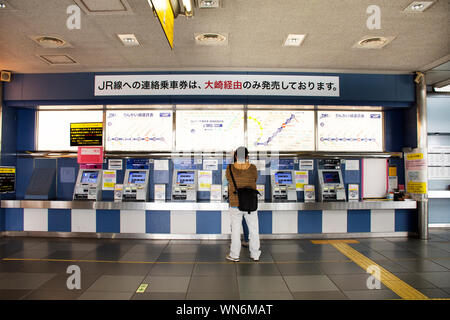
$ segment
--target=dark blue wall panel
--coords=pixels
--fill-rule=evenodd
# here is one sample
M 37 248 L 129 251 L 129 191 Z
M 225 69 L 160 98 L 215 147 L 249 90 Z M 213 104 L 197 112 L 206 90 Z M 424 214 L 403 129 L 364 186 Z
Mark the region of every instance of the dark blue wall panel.
M 315 233 L 322 233 L 322 210 L 305 210 L 303 211 L 298 211 L 298 233 L 304 234 Z
M 3 139 L 1 141 L 1 166 L 16 166 L 17 135 L 17 109 L 9 107 L 4 107 L 2 110 L 2 135 Z
M 272 211 L 258 211 L 259 231 L 260 234 L 272 234 Z
M 170 233 L 170 211 L 146 211 L 146 233 Z
M 221 234 L 221 211 L 196 211 L 196 234 Z
M 57 183 L 57 200 L 72 200 L 73 194 L 76 178 L 78 174 L 79 166 L 76 158 L 60 158 L 58 161 L 57 177 L 58 175 Z M 73 182 L 61 182 L 61 168 L 73 168 L 74 172 L 74 178 Z
M 35 144 L 34 140 L 35 136 L 35 120 L 36 111 L 32 109 L 18 109 L 17 114 L 17 150 L 20 151 L 35 150 Z
M 370 232 L 371 226 L 371 221 L 370 210 L 347 210 L 347 232 Z
M 4 231 L 5 229 L 5 209 L 1 209 L 0 207 L 0 232 Z
M 396 209 L 395 212 L 395 231 L 398 232 L 403 231 L 416 232 L 418 229 L 418 214 L 417 210 L 401 209 Z
M 22 208 L 11 208 L 7 209 L 3 209 L 5 213 L 5 222 L 4 227 L 6 231 L 23 231 L 24 227 L 24 209 Z
M 71 232 L 71 210 L 69 209 L 48 209 L 48 231 L 63 232 Z
M 19 158 L 17 159 L 16 182 L 16 195 L 17 199 L 24 199 L 26 189 L 31 178 L 32 173 L 34 168 L 34 159 L 30 158 Z
M 120 233 L 120 210 L 96 210 L 96 222 L 97 232 L 114 233 Z

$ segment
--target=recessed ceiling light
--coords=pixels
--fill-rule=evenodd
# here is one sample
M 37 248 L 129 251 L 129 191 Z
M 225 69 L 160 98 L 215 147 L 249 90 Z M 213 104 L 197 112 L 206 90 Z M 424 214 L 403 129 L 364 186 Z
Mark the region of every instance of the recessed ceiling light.
M 200 45 L 215 46 L 224 46 L 228 44 L 228 39 L 227 34 L 221 33 L 195 33 L 194 36 L 196 43 L 196 44 Z
M 116 35 L 118 36 L 122 43 L 126 46 L 138 46 L 140 45 L 135 35 L 133 34 L 120 34 Z
M 380 49 L 384 47 L 389 43 L 395 39 L 395 37 L 387 37 L 379 36 L 381 37 L 367 36 L 369 37 L 365 37 L 357 42 L 353 47 L 353 48 L 372 49 Z
M 198 4 L 199 8 L 217 8 L 221 5 L 220 4 L 219 0 L 200 0 Z
M 417 13 L 425 11 L 428 8 L 435 2 L 433 1 L 414 1 L 407 6 L 403 11 L 406 12 L 412 12 Z
M 300 46 L 304 39 L 306 35 L 304 34 L 289 34 L 286 39 L 284 43 L 284 46 Z

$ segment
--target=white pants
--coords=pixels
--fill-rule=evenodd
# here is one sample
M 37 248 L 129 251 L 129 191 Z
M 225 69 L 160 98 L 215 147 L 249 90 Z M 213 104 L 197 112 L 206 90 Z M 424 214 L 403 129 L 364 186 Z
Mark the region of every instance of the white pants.
M 258 217 L 257 212 L 252 212 L 250 215 L 246 212 L 239 211 L 238 208 L 231 207 L 229 211 L 231 226 L 231 237 L 230 256 L 233 258 L 239 258 L 240 254 L 241 246 L 241 241 L 242 219 L 244 217 L 246 221 L 249 231 L 249 246 L 250 254 L 251 258 L 255 259 L 259 259 L 261 253 L 260 248 Z

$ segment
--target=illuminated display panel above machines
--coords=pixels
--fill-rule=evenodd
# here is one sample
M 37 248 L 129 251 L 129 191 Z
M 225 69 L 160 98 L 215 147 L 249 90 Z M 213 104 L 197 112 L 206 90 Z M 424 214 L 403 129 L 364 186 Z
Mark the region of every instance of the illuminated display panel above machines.
M 315 147 L 314 111 L 284 110 L 248 110 L 247 115 L 247 141 L 249 150 L 262 151 L 276 150 L 285 151 L 313 151 Z
M 384 151 L 383 122 L 383 112 L 371 111 L 318 111 L 318 125 L 317 129 L 318 135 L 318 151 Z
M 186 151 L 205 150 L 214 151 L 233 150 L 240 146 L 244 145 L 244 110 L 177 110 L 176 119 L 176 150 L 181 151 Z
M 131 110 L 108 110 L 106 113 L 106 140 L 105 149 L 108 151 L 171 151 L 173 139 L 173 116 L 171 110 Z
M 70 146 L 70 123 L 97 122 L 103 122 L 103 111 L 99 110 L 53 110 L 39 110 L 37 113 L 37 150 L 78 151 L 76 146 Z M 46 107 L 62 108 L 69 106 L 48 106 Z M 93 106 L 76 106 L 80 108 Z

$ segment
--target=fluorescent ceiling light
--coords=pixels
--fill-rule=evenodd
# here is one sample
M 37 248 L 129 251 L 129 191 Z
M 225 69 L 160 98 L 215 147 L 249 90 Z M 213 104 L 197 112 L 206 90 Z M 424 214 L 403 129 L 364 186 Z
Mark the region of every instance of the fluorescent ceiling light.
M 300 46 L 306 36 L 306 34 L 289 34 L 286 39 L 284 43 L 284 46 Z
M 199 0 L 198 6 L 200 7 L 198 8 L 218 8 L 220 5 L 219 0 Z
M 414 1 L 408 5 L 403 11 L 405 12 L 414 13 L 419 13 L 424 11 L 431 6 L 434 2 L 435 1 Z
M 134 34 L 119 34 L 117 35 L 122 42 L 125 46 L 139 46 L 140 44 Z

